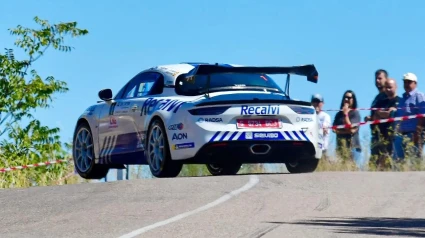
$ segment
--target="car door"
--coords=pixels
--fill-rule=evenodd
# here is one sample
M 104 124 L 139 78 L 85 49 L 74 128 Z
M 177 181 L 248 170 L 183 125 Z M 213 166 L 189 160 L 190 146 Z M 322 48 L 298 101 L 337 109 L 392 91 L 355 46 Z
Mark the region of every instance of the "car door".
M 101 159 L 106 160 L 106 163 L 111 163 L 111 157 L 118 155 L 122 155 L 133 152 L 136 150 L 139 140 L 137 134 L 137 124 L 134 115 L 137 109 L 137 102 L 138 98 L 137 95 L 140 77 L 136 76 L 116 95 L 113 102 L 106 102 L 101 111 L 99 122 L 99 135 L 100 157 Z
M 144 151 L 144 141 L 146 137 L 146 132 L 147 128 L 144 128 L 144 121 L 147 119 L 145 114 L 141 112 L 145 108 L 144 105 L 146 101 L 153 97 L 158 97 L 162 93 L 163 89 L 164 79 L 163 75 L 157 72 L 145 72 L 139 76 L 137 95 L 136 96 L 138 100 L 132 104 L 132 109 L 136 108 L 133 114 L 134 120 L 136 124 L 137 130 L 138 143 L 136 147 L 136 151 Z

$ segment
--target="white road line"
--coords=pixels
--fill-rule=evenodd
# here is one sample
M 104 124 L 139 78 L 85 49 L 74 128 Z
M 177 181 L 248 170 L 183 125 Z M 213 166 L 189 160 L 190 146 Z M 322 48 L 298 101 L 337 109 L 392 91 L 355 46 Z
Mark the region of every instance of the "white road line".
M 242 187 L 227 194 L 214 201 L 196 209 L 191 211 L 180 214 L 176 216 L 163 221 L 159 222 L 153 224 L 133 231 L 127 234 L 121 236 L 118 238 L 131 238 L 137 236 L 150 230 L 154 229 L 158 227 L 163 226 L 195 214 L 204 211 L 220 204 L 230 199 L 235 196 L 252 188 L 259 182 L 259 178 L 255 175 L 251 175 L 249 182 Z

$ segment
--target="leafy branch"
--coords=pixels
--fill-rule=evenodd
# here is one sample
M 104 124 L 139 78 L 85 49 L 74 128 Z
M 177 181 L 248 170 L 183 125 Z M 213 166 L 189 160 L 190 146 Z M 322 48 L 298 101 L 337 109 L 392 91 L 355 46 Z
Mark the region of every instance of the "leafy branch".
M 43 77 L 38 74 L 37 70 L 32 68 L 35 62 L 45 54 L 49 48 L 64 52 L 73 51 L 73 47 L 65 44 L 65 37 L 75 38 L 88 34 L 88 30 L 77 28 L 77 22 L 70 22 L 51 24 L 46 20 L 34 16 L 34 20 L 38 25 L 37 30 L 19 25 L 15 28 L 9 29 L 11 35 L 17 36 L 14 45 L 25 53 L 25 57 L 21 60 L 16 58 L 14 50 L 10 48 L 5 48 L 5 53 L 0 55 L 0 136 L 6 135 L 7 139 L 0 140 L 0 167 L 5 167 L 13 165 L 31 164 L 47 160 L 63 158 L 66 156 L 66 151 L 60 141 L 59 128 L 51 128 L 45 126 L 30 113 L 37 108 L 49 108 L 54 94 L 67 92 L 69 90 L 65 81 L 58 80 L 51 76 Z M 70 169 L 63 167 L 68 165 L 54 165 L 23 173 L 28 173 L 24 184 L 46 184 L 46 178 L 54 179 Z M 0 186 L 5 187 L 9 185 L 17 184 L 14 177 L 9 175 L 5 175 Z M 29 118 L 31 122 L 22 127 L 17 124 L 24 118 Z M 64 147 L 70 147 L 66 143 Z
M 77 28 L 77 22 L 51 24 L 46 20 L 35 17 L 34 20 L 40 27 L 40 29 L 32 29 L 19 25 L 15 28 L 9 29 L 10 33 L 18 37 L 14 44 L 23 50 L 27 55 L 28 59 L 22 60 L 17 60 L 14 55 L 13 49 L 6 49 L 5 55 L 0 55 L 0 114 L 6 113 L 5 117 L 0 120 L 0 125 L 6 122 L 7 119 L 11 119 L 3 131 L 0 132 L 0 136 L 6 132 L 6 128 L 12 124 L 19 121 L 24 117 L 33 118 L 30 112 L 32 109 L 41 108 L 48 108 L 53 100 L 52 96 L 56 93 L 63 93 L 69 91 L 66 82 L 57 80 L 52 76 L 48 76 L 43 80 L 36 70 L 31 70 L 29 76 L 27 73 L 29 69 L 40 57 L 44 55 L 48 48 L 52 47 L 56 50 L 68 52 L 75 48 L 64 44 L 65 36 L 78 37 L 88 34 L 88 30 Z M 31 78 L 28 80 L 24 79 L 27 75 Z

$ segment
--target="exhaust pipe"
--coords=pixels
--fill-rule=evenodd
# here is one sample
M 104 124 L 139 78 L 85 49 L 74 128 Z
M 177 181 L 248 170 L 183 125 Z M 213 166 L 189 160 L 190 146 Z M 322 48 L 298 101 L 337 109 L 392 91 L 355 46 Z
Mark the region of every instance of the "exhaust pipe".
M 270 145 L 266 144 L 255 144 L 250 146 L 250 150 L 252 154 L 267 154 L 270 150 L 271 149 Z

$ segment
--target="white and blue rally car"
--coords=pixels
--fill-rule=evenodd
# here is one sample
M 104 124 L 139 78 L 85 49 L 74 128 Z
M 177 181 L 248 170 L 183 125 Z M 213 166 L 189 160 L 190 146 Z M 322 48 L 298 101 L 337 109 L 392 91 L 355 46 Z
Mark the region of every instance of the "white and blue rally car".
M 177 177 L 184 164 L 205 164 L 212 175 L 236 175 L 243 163 L 285 163 L 288 170 L 292 173 L 314 172 L 322 155 L 321 144 L 321 135 L 315 110 L 309 102 L 293 100 L 289 95 L 289 87 L 290 75 L 306 76 L 308 81 L 317 83 L 318 73 L 314 65 L 309 65 L 286 67 L 257 67 L 222 64 L 194 63 L 182 63 L 155 67 L 144 70 L 131 79 L 114 96 L 111 89 L 102 89 L 98 95 L 102 101 L 87 108 L 77 121 L 73 140 L 73 157 L 76 169 L 80 176 L 87 179 L 99 179 L 105 177 L 110 168 L 124 169 L 125 165 L 140 164 L 148 164 L 154 177 Z M 286 89 L 282 90 L 270 76 L 272 74 L 287 74 Z

